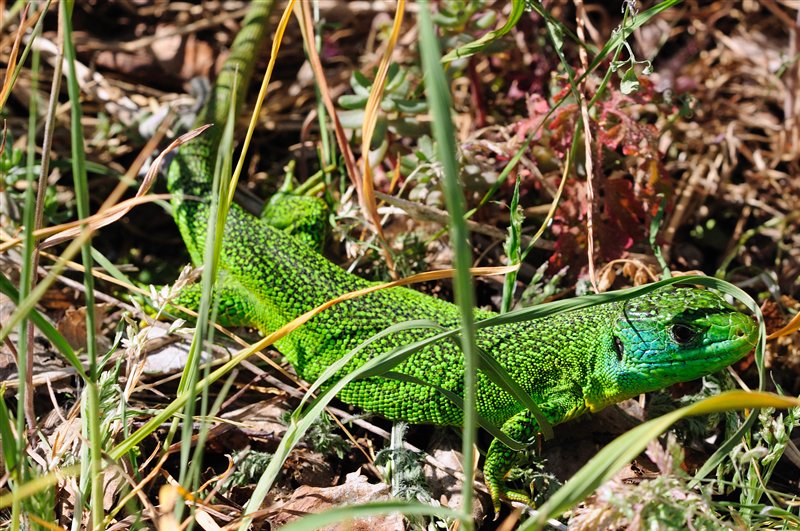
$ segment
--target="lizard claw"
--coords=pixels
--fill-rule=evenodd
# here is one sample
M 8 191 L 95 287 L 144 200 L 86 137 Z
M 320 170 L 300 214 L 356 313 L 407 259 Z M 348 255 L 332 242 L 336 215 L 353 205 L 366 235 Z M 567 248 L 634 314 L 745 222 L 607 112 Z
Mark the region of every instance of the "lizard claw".
M 494 520 L 498 519 L 501 508 L 501 500 L 504 499 L 513 502 L 518 502 L 533 508 L 533 502 L 529 494 L 521 490 L 511 489 L 506 488 L 504 484 L 493 481 L 487 478 L 486 483 L 491 497 L 494 510 Z
M 501 443 L 498 439 L 494 439 L 489 447 L 484 464 L 484 472 L 485 482 L 491 496 L 496 518 L 499 513 L 502 499 L 523 503 L 529 506 L 533 505 L 529 493 L 515 489 L 510 489 L 506 483 L 507 475 L 518 458 L 518 453 Z M 511 435 L 521 435 L 516 432 Z

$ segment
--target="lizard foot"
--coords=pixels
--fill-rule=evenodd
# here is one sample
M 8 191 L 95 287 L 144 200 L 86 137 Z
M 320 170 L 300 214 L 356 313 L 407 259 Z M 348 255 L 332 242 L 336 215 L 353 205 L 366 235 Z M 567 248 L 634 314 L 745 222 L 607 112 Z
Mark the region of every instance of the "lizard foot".
M 502 499 L 519 502 L 532 506 L 532 501 L 529 494 L 521 490 L 509 488 L 506 484 L 506 479 L 511 468 L 518 460 L 518 451 L 513 450 L 501 443 L 498 439 L 494 439 L 491 444 L 487 453 L 484 468 L 485 482 L 489 491 L 495 513 L 495 519 L 499 515 Z

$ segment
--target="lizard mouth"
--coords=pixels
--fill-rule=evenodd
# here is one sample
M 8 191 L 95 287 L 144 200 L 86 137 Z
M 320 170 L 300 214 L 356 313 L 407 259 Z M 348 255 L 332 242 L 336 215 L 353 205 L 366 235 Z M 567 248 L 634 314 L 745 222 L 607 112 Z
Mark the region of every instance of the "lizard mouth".
M 737 312 L 726 312 L 705 317 L 710 320 L 704 322 L 704 330 L 700 329 L 694 336 L 685 330 L 672 331 L 673 340 L 671 345 L 661 351 L 652 351 L 639 358 L 636 364 L 645 370 L 659 373 L 660 378 L 665 380 L 662 385 L 692 380 L 720 370 L 739 360 L 754 348 L 758 339 L 758 329 L 752 318 Z
M 599 396 L 587 395 L 585 399 L 586 406 L 592 411 L 596 411 L 621 400 L 667 387 L 677 383 L 690 381 L 719 371 L 741 359 L 756 345 L 758 338 L 758 327 L 750 317 L 735 311 L 714 313 L 692 321 L 681 319 L 681 325 L 694 327 L 694 335 L 680 329 L 670 335 L 669 326 L 654 327 L 648 330 L 628 330 L 628 335 L 622 334 L 612 342 L 617 355 L 607 370 L 614 382 L 608 387 L 614 391 Z
M 646 392 L 666 387 L 677 383 L 690 381 L 719 371 L 741 359 L 756 345 L 758 338 L 758 328 L 753 318 L 732 309 L 719 307 L 691 310 L 678 313 L 668 321 L 659 324 L 647 319 L 625 321 L 626 328 L 620 330 L 613 344 L 617 355 L 620 387 L 626 391 Z

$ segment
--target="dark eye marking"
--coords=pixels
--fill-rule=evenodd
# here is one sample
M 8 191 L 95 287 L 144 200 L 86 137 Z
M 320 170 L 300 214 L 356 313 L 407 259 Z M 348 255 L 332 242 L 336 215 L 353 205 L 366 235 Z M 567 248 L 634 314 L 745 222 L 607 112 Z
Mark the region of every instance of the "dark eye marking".
M 670 327 L 669 332 L 670 335 L 675 342 L 682 345 L 692 342 L 697 336 L 696 330 L 689 326 L 681 324 L 675 324 Z
M 618 336 L 613 336 L 613 346 L 619 361 L 622 361 L 623 356 L 624 352 L 624 346 L 621 340 Z

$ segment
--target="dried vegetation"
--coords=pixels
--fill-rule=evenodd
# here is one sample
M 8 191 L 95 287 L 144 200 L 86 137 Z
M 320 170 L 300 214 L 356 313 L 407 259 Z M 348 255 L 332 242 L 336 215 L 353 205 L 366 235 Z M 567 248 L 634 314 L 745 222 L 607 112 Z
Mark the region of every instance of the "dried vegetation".
M 516 289 L 526 303 L 583 292 L 593 283 L 603 290 L 656 280 L 662 271 L 656 248 L 672 271 L 714 274 L 743 286 L 763 304 L 769 330 L 780 328 L 797 312 L 800 286 L 800 4 L 794 0 L 686 1 L 633 32 L 607 87 L 601 81 L 609 62 L 578 86 L 590 98 L 601 90 L 590 115 L 589 150 L 580 137 L 574 165 L 548 229 L 523 264 Z M 86 72 L 81 88 L 92 210 L 104 201 L 124 173 L 135 175 L 160 138 L 184 131 L 224 56 L 248 2 L 233 0 L 188 2 L 78 1 L 73 16 L 78 57 Z M 523 246 L 547 215 L 550 202 L 558 195 L 566 157 L 582 112 L 539 15 L 525 14 L 514 30 L 485 51 L 451 65 L 454 111 L 467 204 L 477 208 L 470 226 L 477 265 L 503 265 L 510 205 L 518 178 Z M 107 475 L 103 504 L 112 529 L 169 522 L 169 493 L 177 492 L 197 507 L 196 520 L 204 529 L 234 523 L 285 428 L 284 412 L 291 411 L 301 388 L 285 365 L 280 373 L 264 360 L 282 360 L 274 351 L 241 366 L 207 431 L 200 430 L 206 449 L 198 474 L 205 487 L 193 494 L 162 489 L 177 484 L 179 442 L 166 453 L 159 445 L 170 426 L 166 425 L 140 447 L 140 459 Z M 452 258 L 444 230 L 447 220 L 422 92 L 414 13 L 419 6 L 412 2 L 392 60 L 394 65 L 372 143 L 376 189 L 383 194 L 379 209 L 400 276 L 449 266 Z M 287 167 L 297 182 L 325 183 L 325 196 L 336 209 L 334 239 L 326 252 L 334 261 L 377 279 L 391 274 L 382 254 L 368 247 L 369 228 L 340 163 L 320 171 L 321 132 L 313 72 L 306 60 L 297 23 L 287 30 L 241 188 L 241 201 L 255 209 L 282 184 Z M 99 280 L 97 325 L 109 373 L 101 382 L 100 405 L 109 439 L 126 436 L 175 393 L 177 372 L 186 356 L 185 329 L 146 319 L 128 287 Z M 386 445 L 390 423 L 332 407 L 337 424 L 323 424 L 287 462 L 283 478 L 268 500 L 259 522 L 285 523 L 297 514 L 343 503 L 386 498 L 390 489 L 380 482 L 387 470 L 375 464 L 375 452 Z M 575 514 L 576 528 L 642 528 L 681 522 L 707 528 L 742 525 L 716 505 L 712 487 L 691 491 L 679 466 L 682 456 L 671 438 L 666 451 L 654 444 L 642 460 L 661 483 L 632 487 L 620 479 L 604 488 Z M 321 0 L 320 52 L 330 93 L 357 155 L 364 104 L 394 15 L 394 2 L 334 2 Z M 75 371 L 59 358 L 43 336 L 34 341 L 33 412 L 39 432 L 27 452 L 42 474 L 80 461 L 80 390 Z M 100 253 L 139 286 L 172 282 L 188 259 L 170 216 L 158 203 L 140 205 L 97 235 L 93 243 Z M 25 183 L 23 155 L 31 90 L 47 102 L 58 43 L 56 9 L 49 10 L 37 45 L 43 64 L 37 89 L 25 64 L 3 110 L 7 134 L 0 159 L 0 223 L 3 241 L 17 237 Z M 53 152 L 43 217 L 47 226 L 73 218 L 76 209 L 71 177 L 68 104 L 56 107 Z M 620 2 L 542 1 L 552 17 L 583 33 L 593 50 L 601 49 L 622 21 Z M 566 478 L 602 444 L 631 424 L 609 416 L 590 424 L 583 438 L 564 432 L 558 448 L 545 449 L 552 475 L 538 474 L 551 485 Z M 67 271 L 37 305 L 77 350 L 86 346 L 82 285 Z M 472 2 L 476 11 L 463 20 L 438 18 L 445 51 L 479 36 L 507 18 L 508 2 Z M 800 393 L 800 341 L 796 333 L 769 343 L 767 364 L 776 385 L 791 396 Z M 405 457 L 409 467 L 426 465 L 431 488 L 426 499 L 447 505 L 457 497 L 449 454 L 438 449 L 435 457 Z M 68 526 L 81 485 L 72 477 L 42 499 L 49 521 Z M 16 333 L 0 347 L 0 373 L 9 401 L 17 382 Z M 776 467 L 773 489 L 797 493 L 798 452 Z M 3 18 L 0 61 L 14 65 L 19 15 Z M 497 308 L 502 298 L 501 282 L 479 280 L 479 303 Z M 409 445 L 431 451 L 443 443 L 426 430 L 411 430 Z M 16 279 L 20 250 L 8 249 L 0 257 L 0 270 Z M 684 465 L 698 466 L 709 447 L 684 432 L 693 448 Z M 567 41 L 565 60 L 580 73 L 587 66 L 573 42 Z M 0 299 L 0 326 L 17 306 L 5 296 Z M 745 381 L 753 382 L 752 358 L 735 367 Z M 449 284 L 430 284 L 421 288 L 449 298 Z M 398 518 L 363 525 L 399 529 Z M 503 170 L 521 148 L 520 162 L 508 176 Z M 210 355 L 223 360 L 230 347 L 218 347 Z M 40 3 L 33 3 L 27 15 L 30 27 Z M 649 474 L 633 469 L 636 484 Z M 412 482 L 393 488 L 402 495 Z

